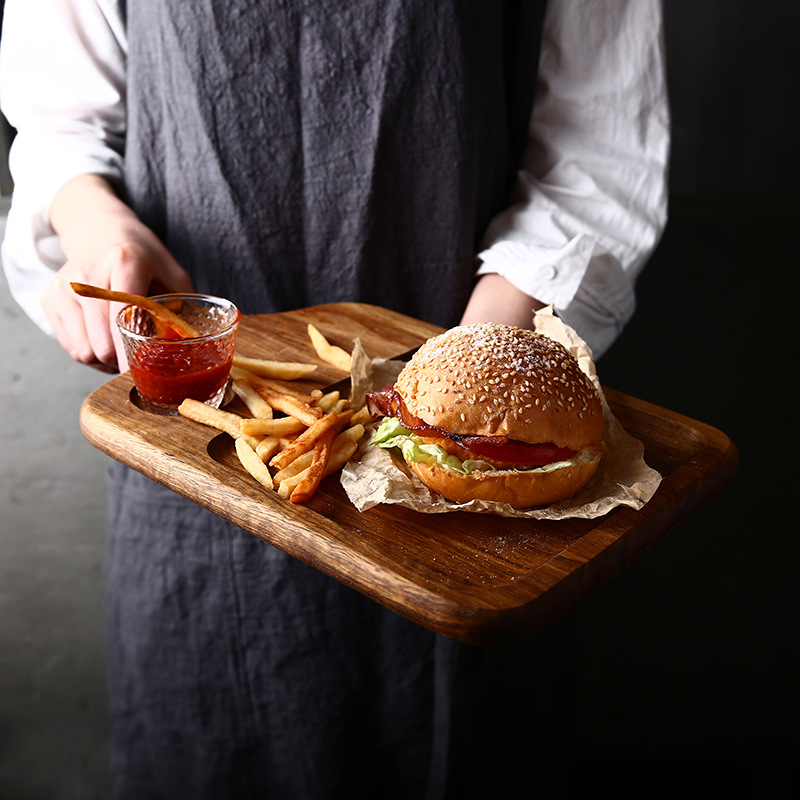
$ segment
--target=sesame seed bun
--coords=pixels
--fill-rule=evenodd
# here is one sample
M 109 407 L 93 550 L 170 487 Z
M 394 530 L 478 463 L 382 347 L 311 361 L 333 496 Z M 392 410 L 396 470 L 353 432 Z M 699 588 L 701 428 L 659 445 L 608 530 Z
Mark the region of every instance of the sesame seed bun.
M 408 464 L 430 488 L 449 499 L 479 498 L 511 503 L 516 507 L 539 505 L 568 497 L 584 486 L 597 470 L 603 429 L 602 404 L 595 386 L 566 348 L 559 343 L 534 331 L 493 323 L 455 327 L 425 342 L 398 376 L 394 387 L 408 412 L 426 424 L 458 436 L 504 436 L 527 444 L 550 444 L 577 452 L 573 464 L 551 472 L 535 473 L 505 469 L 462 476 L 432 465 Z
M 453 328 L 425 342 L 399 374 L 394 386 L 409 412 L 429 424 L 460 435 L 506 435 L 521 442 L 536 443 L 547 442 L 577 450 L 600 445 L 603 427 L 601 402 L 595 387 L 563 345 L 539 333 L 494 323 L 484 323 Z

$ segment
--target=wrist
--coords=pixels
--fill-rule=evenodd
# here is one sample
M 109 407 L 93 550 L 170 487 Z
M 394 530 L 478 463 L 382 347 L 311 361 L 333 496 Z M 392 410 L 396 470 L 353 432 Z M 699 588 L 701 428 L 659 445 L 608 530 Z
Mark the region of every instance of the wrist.
M 460 324 L 467 324 L 481 322 L 496 322 L 523 328 L 532 328 L 534 312 L 544 307 L 543 303 L 521 291 L 500 274 L 488 273 L 478 278 Z
M 137 216 L 118 196 L 109 181 L 101 176 L 89 174 L 76 177 L 63 186 L 52 202 L 50 212 L 51 225 L 58 235 L 62 248 L 67 258 L 72 258 L 88 247 L 94 246 L 103 241 L 109 244 L 125 241 L 133 227 L 139 224 Z
M 135 219 L 135 214 L 118 196 L 109 181 L 100 175 L 86 174 L 72 179 L 63 186 L 53 199 L 50 209 L 50 222 L 54 230 L 60 237 L 69 236 L 73 231 L 94 226 L 98 218 L 106 217 L 111 221 L 117 219 L 121 225 L 126 220 Z

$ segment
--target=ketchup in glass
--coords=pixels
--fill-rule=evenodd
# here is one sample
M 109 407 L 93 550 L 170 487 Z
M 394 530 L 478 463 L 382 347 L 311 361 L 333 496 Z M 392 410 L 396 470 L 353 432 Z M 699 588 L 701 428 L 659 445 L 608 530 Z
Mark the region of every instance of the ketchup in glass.
M 129 367 L 138 395 L 139 404 L 147 410 L 162 414 L 177 414 L 177 408 L 184 399 L 189 398 L 215 405 L 221 404 L 231 368 L 240 313 L 233 304 L 226 300 L 203 295 L 164 295 L 153 299 L 163 303 L 190 323 L 198 332 L 198 337 L 186 337 L 168 325 L 156 319 L 145 310 L 132 306 L 125 307 L 118 316 L 118 324 L 124 343 Z

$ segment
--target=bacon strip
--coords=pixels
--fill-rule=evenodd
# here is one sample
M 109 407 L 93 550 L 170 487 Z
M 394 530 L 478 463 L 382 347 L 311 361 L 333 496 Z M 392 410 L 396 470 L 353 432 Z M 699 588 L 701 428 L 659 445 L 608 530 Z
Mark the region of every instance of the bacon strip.
M 366 402 L 368 410 L 373 419 L 381 417 L 388 417 L 396 415 L 392 408 L 392 402 L 396 393 L 392 384 L 379 391 L 375 392 L 368 392 L 366 395 Z

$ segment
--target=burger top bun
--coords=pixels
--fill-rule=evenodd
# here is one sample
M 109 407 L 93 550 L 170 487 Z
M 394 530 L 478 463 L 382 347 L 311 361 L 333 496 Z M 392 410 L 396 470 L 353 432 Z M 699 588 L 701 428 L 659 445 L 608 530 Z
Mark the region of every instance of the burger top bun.
M 425 342 L 399 374 L 394 386 L 410 413 L 430 425 L 461 435 L 506 435 L 513 439 L 531 443 L 550 443 L 575 450 L 599 446 L 603 425 L 601 400 L 592 382 L 565 347 L 550 338 L 532 331 L 495 323 L 482 323 L 453 328 Z

